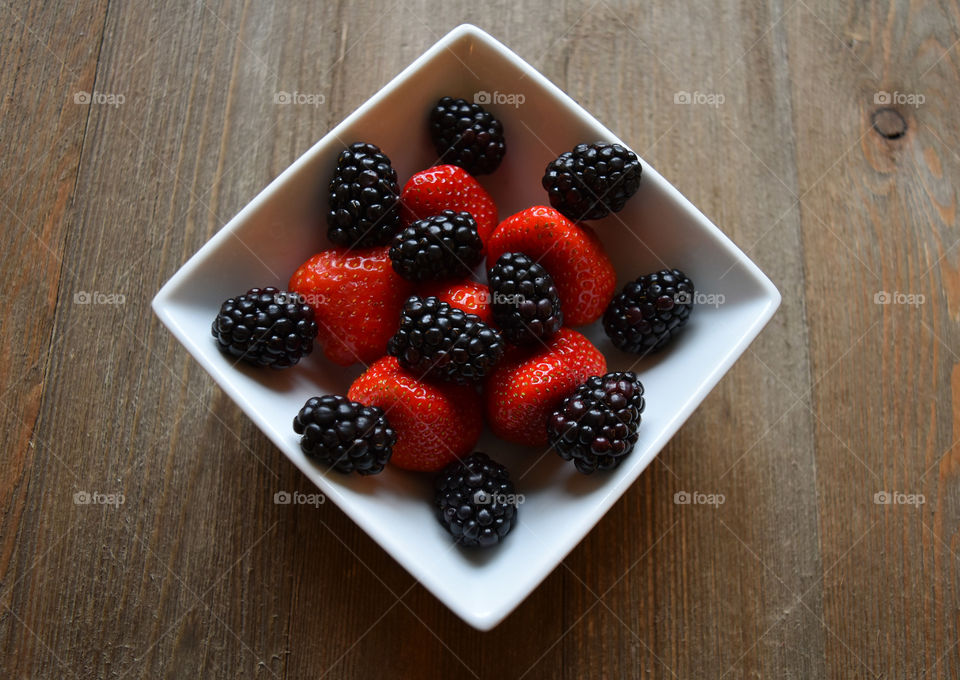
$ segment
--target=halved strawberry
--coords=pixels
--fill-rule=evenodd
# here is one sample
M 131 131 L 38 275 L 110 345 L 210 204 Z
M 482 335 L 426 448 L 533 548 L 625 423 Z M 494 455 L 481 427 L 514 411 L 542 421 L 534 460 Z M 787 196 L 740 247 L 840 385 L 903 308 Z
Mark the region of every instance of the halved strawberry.
M 494 262 L 506 252 L 522 252 L 543 266 L 553 278 L 559 294 L 565 323 L 572 326 L 586 325 L 601 317 L 614 294 L 616 286 L 616 275 L 612 264 L 605 252 L 599 239 L 590 227 L 573 223 L 553 208 L 542 206 L 534 206 L 509 217 L 499 225 L 487 243 L 487 262 Z
M 440 165 L 421 171 L 410 178 L 402 190 L 401 197 L 402 204 L 401 215 L 402 224 L 406 226 L 419 219 L 423 219 L 437 214 L 444 210 L 463 211 L 470 213 L 477 223 L 479 236 L 485 244 L 497 225 L 498 215 L 496 206 L 492 198 L 479 182 L 462 168 L 451 165 Z
M 335 363 L 346 366 L 357 362 L 370 363 L 385 353 L 388 340 L 398 329 L 402 305 L 414 287 L 394 272 L 388 254 L 389 246 L 369 249 L 357 249 L 335 248 L 318 253 L 305 262 L 291 277 L 289 289 L 298 294 L 314 309 L 318 330 L 317 339 L 327 357 Z
M 485 397 L 488 421 L 494 434 L 509 441 L 530 446 L 547 446 L 547 422 L 555 407 L 589 377 L 606 374 L 606 361 L 603 355 L 585 336 L 570 328 L 563 328 L 544 345 L 538 344 L 532 348 L 511 347 L 486 383 Z
M 447 383 L 430 383 L 419 380 L 400 366 L 396 358 L 387 355 L 375 362 L 353 383 L 348 392 L 348 398 L 366 405 L 380 407 L 398 436 L 389 463 L 408 470 L 435 471 L 473 450 L 483 427 L 482 399 L 473 388 Z

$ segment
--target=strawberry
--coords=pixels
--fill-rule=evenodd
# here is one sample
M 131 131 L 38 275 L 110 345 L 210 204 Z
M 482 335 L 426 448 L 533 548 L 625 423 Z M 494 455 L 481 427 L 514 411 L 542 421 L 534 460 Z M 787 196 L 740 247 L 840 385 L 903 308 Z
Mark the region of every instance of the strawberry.
M 400 312 L 404 302 L 412 291 L 412 285 L 394 272 L 388 254 L 389 246 L 364 249 L 335 248 L 318 253 L 305 262 L 290 279 L 289 289 L 298 294 L 313 308 L 319 330 L 317 338 L 327 358 L 340 365 L 346 366 L 356 362 L 370 363 L 385 353 L 387 342 L 399 326 Z
M 553 208 L 542 206 L 534 206 L 509 217 L 499 225 L 487 243 L 487 262 L 496 262 L 505 252 L 522 252 L 541 264 L 551 275 L 558 290 L 565 323 L 572 326 L 588 324 L 601 317 L 614 294 L 616 286 L 616 275 L 612 264 L 595 233 L 588 226 L 575 224 Z
M 398 436 L 389 462 L 406 470 L 435 471 L 470 452 L 479 438 L 483 425 L 481 396 L 472 388 L 448 383 L 438 384 L 423 382 L 401 367 L 395 357 L 387 356 L 378 360 L 353 382 L 348 392 L 348 398 L 366 405 L 380 407 Z
M 423 287 L 420 293 L 422 297 L 434 296 L 458 309 L 476 315 L 486 324 L 493 325 L 492 309 L 490 305 L 491 297 L 487 285 L 474 281 L 462 281 L 458 282 L 439 282 L 430 284 Z
M 489 423 L 494 434 L 509 441 L 530 446 L 547 446 L 547 425 L 549 416 L 559 403 L 589 377 L 606 374 L 606 362 L 604 356 L 585 336 L 569 328 L 563 328 L 544 346 L 539 344 L 534 348 L 511 347 L 488 380 L 486 386 L 486 410 Z
M 402 206 L 401 211 L 402 225 L 407 226 L 418 219 L 426 218 L 439 213 L 444 210 L 463 211 L 470 213 L 477 223 L 479 236 L 485 245 L 497 225 L 498 215 L 496 206 L 492 198 L 476 179 L 460 167 L 449 165 L 439 165 L 420 172 L 412 176 L 403 188 L 401 195 Z

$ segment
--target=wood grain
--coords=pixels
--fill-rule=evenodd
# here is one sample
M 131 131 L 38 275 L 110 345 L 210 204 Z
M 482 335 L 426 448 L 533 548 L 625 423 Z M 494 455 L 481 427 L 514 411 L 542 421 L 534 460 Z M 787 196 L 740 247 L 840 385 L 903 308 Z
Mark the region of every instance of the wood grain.
M 41 5 L 4 7 L 0 41 L 0 81 L 4 95 L 0 107 L 0 135 L 4 141 L 0 162 L 0 202 L 5 246 L 0 253 L 0 266 L 4 272 L 0 308 L 0 457 L 3 471 L 0 498 L 4 512 L 0 526 L 0 633 L 6 649 L 20 649 L 17 669 L 27 673 L 42 658 L 56 654 L 43 643 L 40 634 L 29 632 L 40 625 L 34 618 L 36 611 L 27 595 L 43 575 L 33 568 L 39 558 L 64 549 L 70 527 L 39 521 L 38 510 L 43 491 L 35 486 L 43 466 L 60 466 L 55 473 L 69 480 L 77 473 L 62 460 L 66 450 L 42 454 L 40 412 L 53 347 L 62 347 L 53 315 L 64 286 L 73 281 L 76 273 L 65 260 L 65 240 L 70 228 L 66 219 L 81 160 L 89 109 L 74 98 L 93 89 L 105 10 L 104 2 L 82 2 L 61 11 Z
M 960 676 L 960 497 L 957 492 L 960 451 L 960 232 L 956 219 L 960 132 L 955 106 L 960 73 L 960 10 L 954 4 L 719 1 L 696 7 L 602 0 L 595 3 L 257 2 L 2 4 L 0 26 L 2 277 L 0 301 L 0 502 L 0 632 L 3 678 L 402 677 L 952 678 Z M 492 633 L 477 633 L 451 614 L 335 507 L 277 506 L 274 492 L 312 488 L 154 320 L 148 301 L 167 278 L 266 183 L 451 27 L 472 21 L 505 42 L 610 126 L 728 233 L 776 283 L 785 298 L 776 318 L 629 492 L 526 602 Z M 277 91 L 322 93 L 324 106 L 277 107 Z M 677 491 L 723 494 L 716 509 L 675 504 Z M 78 492 L 123 494 L 118 508 L 76 505 Z M 723 96 L 716 107 L 675 104 L 680 90 Z M 881 491 L 924 497 L 922 506 L 874 502 Z M 882 291 L 924 297 L 921 304 L 875 304 Z M 81 304 L 83 292 L 113 296 L 114 304 Z M 77 92 L 114 97 L 84 102 Z

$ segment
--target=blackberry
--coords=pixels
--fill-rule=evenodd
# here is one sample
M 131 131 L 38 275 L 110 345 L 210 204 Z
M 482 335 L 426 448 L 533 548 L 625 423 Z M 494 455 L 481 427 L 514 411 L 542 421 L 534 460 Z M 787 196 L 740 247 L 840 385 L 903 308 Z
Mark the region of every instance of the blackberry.
M 294 365 L 304 356 L 311 352 L 318 329 L 313 310 L 308 304 L 303 303 L 297 294 L 281 291 L 275 287 L 251 288 L 246 294 L 228 299 L 222 303 L 220 310 L 211 327 L 211 331 L 221 351 L 251 364 L 279 369 Z
M 485 453 L 476 452 L 463 459 L 451 462 L 435 478 L 435 503 L 440 523 L 450 532 L 458 544 L 465 547 L 489 547 L 499 544 L 511 530 L 516 522 L 519 503 L 523 497 L 517 495 L 506 468 L 489 458 Z
M 637 431 L 645 405 L 643 396 L 644 388 L 634 372 L 615 372 L 590 378 L 581 385 L 554 410 L 548 422 L 548 438 L 551 445 L 563 459 L 573 461 L 579 472 L 589 474 L 597 470 L 610 470 L 618 466 L 632 450 L 638 438 Z
M 420 378 L 427 376 L 461 384 L 469 384 L 481 380 L 503 356 L 504 344 L 499 333 L 475 316 L 453 307 L 435 297 L 410 296 L 402 309 L 399 329 L 389 341 L 387 350 L 390 355 L 395 356 L 403 367 L 413 372 Z
M 302 435 L 300 444 L 303 452 L 313 460 L 343 473 L 357 472 L 363 476 L 380 473 L 390 458 L 397 436 L 380 407 L 365 406 L 340 395 L 326 395 L 309 399 L 294 418 L 293 427 L 296 433 Z
M 523 253 L 504 253 L 488 273 L 488 283 L 491 295 L 491 307 L 494 320 L 507 341 L 513 344 L 528 344 L 549 339 L 560 329 L 563 320 L 558 292 L 552 278 L 544 268 Z
M 499 165 L 506 151 L 502 123 L 480 105 L 459 98 L 455 99 L 445 96 L 439 100 L 430 113 L 429 119 L 430 135 L 442 163 L 459 166 L 472 175 L 492 173 Z
M 674 338 L 686 323 L 693 308 L 694 284 L 678 269 L 661 271 L 643 276 L 628 284 L 613 299 L 606 310 L 603 319 L 604 330 L 616 347 L 624 351 L 643 355 L 660 350 Z
M 390 242 L 400 223 L 399 200 L 400 191 L 397 181 L 397 175 L 388 157 L 374 144 L 359 142 L 351 145 L 340 153 L 335 171 L 329 185 L 328 238 L 336 245 L 362 248 L 384 245 Z
M 396 235 L 389 254 L 394 270 L 405 279 L 416 282 L 454 278 L 467 276 L 483 257 L 483 244 L 478 234 L 477 223 L 470 213 L 445 210 L 438 214 L 414 222 Z
M 579 144 L 570 152 L 564 153 L 548 164 L 541 185 L 547 190 L 551 205 L 572 220 L 590 220 L 599 219 L 622 209 L 627 201 L 638 189 L 642 170 L 639 159 L 634 152 L 618 144 L 598 142 L 590 144 Z

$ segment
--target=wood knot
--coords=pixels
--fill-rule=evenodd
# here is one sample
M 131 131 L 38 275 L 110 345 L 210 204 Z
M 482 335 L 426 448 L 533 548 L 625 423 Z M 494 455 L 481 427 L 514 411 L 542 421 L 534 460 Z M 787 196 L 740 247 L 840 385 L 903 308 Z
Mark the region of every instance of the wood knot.
M 897 139 L 903 136 L 906 132 L 908 127 L 907 122 L 901 114 L 896 110 L 892 108 L 880 108 L 873 112 L 871 120 L 873 129 L 880 135 L 887 139 Z

